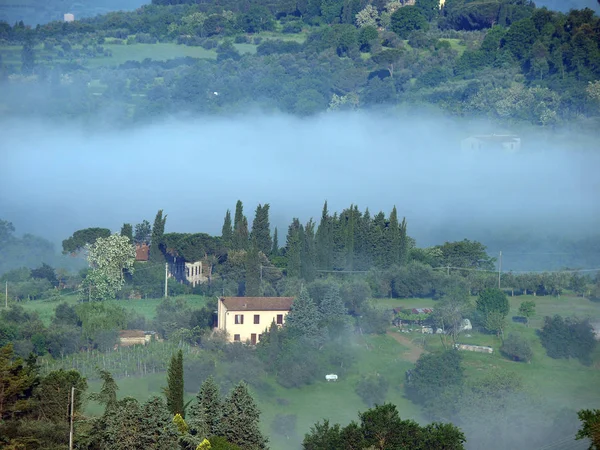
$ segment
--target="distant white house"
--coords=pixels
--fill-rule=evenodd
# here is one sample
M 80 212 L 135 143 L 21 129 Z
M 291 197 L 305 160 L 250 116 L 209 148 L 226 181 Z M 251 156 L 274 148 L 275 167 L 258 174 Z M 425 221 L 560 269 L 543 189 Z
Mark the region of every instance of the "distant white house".
M 496 149 L 513 152 L 521 149 L 521 138 L 516 135 L 508 135 L 492 134 L 490 135 L 474 135 L 462 140 L 461 145 L 462 150 L 469 151 L 492 150 Z
M 64 16 L 64 22 L 73 22 L 75 19 L 74 14 L 70 13 L 65 13 Z

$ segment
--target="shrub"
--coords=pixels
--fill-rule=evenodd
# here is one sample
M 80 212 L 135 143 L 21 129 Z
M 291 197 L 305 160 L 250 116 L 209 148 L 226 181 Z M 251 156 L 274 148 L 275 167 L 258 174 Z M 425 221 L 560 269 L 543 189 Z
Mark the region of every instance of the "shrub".
M 577 358 L 584 364 L 591 364 L 591 354 L 594 350 L 597 343 L 594 334 L 592 327 L 588 320 L 580 320 L 572 318 L 563 318 L 556 314 L 553 318 L 549 317 L 545 317 L 543 327 L 539 333 L 542 344 L 551 358 Z
M 248 43 L 248 38 L 244 35 L 239 35 L 234 37 L 234 43 L 239 44 Z
M 283 33 L 289 34 L 294 33 L 300 33 L 302 30 L 302 26 L 303 26 L 302 22 L 298 21 L 293 21 L 285 24 L 282 29 Z
M 529 344 L 525 339 L 520 336 L 514 334 L 510 334 L 505 340 L 500 350 L 502 354 L 503 354 L 513 360 L 517 361 L 530 362 L 532 358 L 533 354 L 532 350 Z
M 388 381 L 382 376 L 378 374 L 371 374 L 369 375 L 363 376 L 356 386 L 355 391 L 367 406 L 372 407 L 377 404 L 381 405 L 384 403 L 389 386 Z

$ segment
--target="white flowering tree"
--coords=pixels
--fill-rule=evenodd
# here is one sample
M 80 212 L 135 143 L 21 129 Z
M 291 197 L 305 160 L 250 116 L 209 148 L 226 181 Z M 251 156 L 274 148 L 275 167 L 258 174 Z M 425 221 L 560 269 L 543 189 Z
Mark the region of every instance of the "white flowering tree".
M 135 246 L 131 244 L 128 237 L 115 234 L 105 238 L 98 238 L 96 242 L 88 248 L 88 261 L 91 269 L 88 274 L 85 280 L 86 291 L 85 296 L 90 300 L 97 300 L 114 299 L 117 292 L 121 290 L 125 282 L 124 275 L 125 270 L 133 273 L 133 266 L 135 259 Z
M 367 26 L 377 27 L 379 16 L 377 9 L 373 5 L 367 4 L 364 9 L 357 13 L 355 17 L 356 19 L 356 25 L 360 28 Z

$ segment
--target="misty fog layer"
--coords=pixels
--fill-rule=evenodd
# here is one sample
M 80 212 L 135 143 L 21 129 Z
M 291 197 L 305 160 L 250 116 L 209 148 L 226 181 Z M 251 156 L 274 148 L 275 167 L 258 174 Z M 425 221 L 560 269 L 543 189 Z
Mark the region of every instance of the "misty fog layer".
M 600 176 L 600 156 L 591 137 L 589 151 L 572 149 L 564 144 L 554 146 L 535 137 L 523 135 L 523 149 L 515 154 L 497 150 L 466 152 L 460 149 L 460 140 L 477 132 L 494 132 L 474 123 L 460 123 L 431 116 L 355 113 L 333 113 L 305 119 L 258 114 L 225 118 L 170 120 L 130 130 L 90 131 L 74 124 L 57 126 L 37 122 L 7 121 L 0 125 L 3 131 L 1 151 L 5 169 L 0 181 L 0 217 L 13 222 L 19 232 L 31 232 L 58 242 L 80 228 L 99 225 L 117 231 L 123 222 L 150 221 L 161 207 L 168 214 L 167 231 L 220 233 L 224 212 L 240 198 L 251 218 L 257 203 L 271 203 L 271 224 L 283 231 L 295 215 L 304 221 L 312 217 L 318 220 L 324 200 L 328 200 L 330 211 L 339 211 L 353 203 L 374 213 L 397 206 L 401 216 L 406 216 L 410 235 L 416 238 L 418 245 L 431 245 L 447 239 L 478 238 L 477 234 L 524 231 L 538 235 L 557 232 L 565 234 L 594 232 L 600 222 Z

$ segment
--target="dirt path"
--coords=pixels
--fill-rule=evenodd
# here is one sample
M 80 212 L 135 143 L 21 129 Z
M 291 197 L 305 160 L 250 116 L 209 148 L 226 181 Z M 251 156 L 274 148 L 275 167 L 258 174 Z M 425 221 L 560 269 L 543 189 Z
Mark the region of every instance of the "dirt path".
M 426 351 L 421 347 L 412 342 L 412 340 L 408 337 L 396 332 L 389 332 L 388 330 L 387 334 L 393 338 L 398 342 L 404 346 L 408 348 L 402 355 L 403 359 L 407 360 L 411 362 L 416 362 L 419 357 Z

